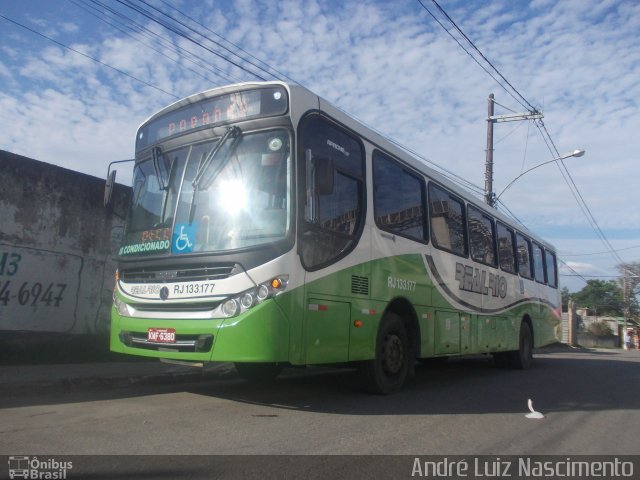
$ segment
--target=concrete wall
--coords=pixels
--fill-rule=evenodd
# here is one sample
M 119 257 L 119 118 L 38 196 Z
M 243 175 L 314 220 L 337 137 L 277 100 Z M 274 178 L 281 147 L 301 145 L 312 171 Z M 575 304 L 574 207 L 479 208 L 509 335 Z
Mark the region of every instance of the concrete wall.
M 578 344 L 583 347 L 590 348 L 620 348 L 618 337 L 613 335 L 609 336 L 596 336 L 589 333 L 584 333 L 582 332 L 577 335 Z
M 108 328 L 115 264 L 112 260 L 122 239 L 124 220 L 103 208 L 104 180 L 48 164 L 0 150 L 0 331 L 56 332 L 80 334 L 106 332 Z M 123 216 L 130 193 L 129 188 L 117 184 L 113 197 L 113 211 Z

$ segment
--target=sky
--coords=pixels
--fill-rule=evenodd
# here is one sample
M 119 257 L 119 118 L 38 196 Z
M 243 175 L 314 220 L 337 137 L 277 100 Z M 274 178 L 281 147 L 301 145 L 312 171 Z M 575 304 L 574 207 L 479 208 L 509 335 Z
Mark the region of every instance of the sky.
M 301 84 L 363 122 L 429 160 L 483 188 L 484 182 L 488 94 L 495 93 L 497 115 L 524 113 L 530 108 L 508 88 L 504 89 L 431 17 L 425 7 L 444 22 L 432 0 L 343 0 L 246 0 L 228 1 L 146 0 L 149 4 L 181 20 L 203 47 L 181 38 L 121 2 L 105 0 L 0 0 L 0 149 L 103 178 L 110 161 L 133 158 L 136 129 L 147 117 L 178 99 L 207 89 L 258 78 L 220 57 L 224 56 L 257 73 L 256 65 L 270 65 L 269 73 L 259 72 L 265 79 L 287 78 Z M 640 2 L 633 0 L 439 0 L 440 6 L 525 100 L 544 114 L 543 122 L 560 155 L 584 148 L 585 156 L 563 160 L 593 218 L 620 258 L 613 256 L 596 233 L 554 161 L 521 176 L 499 199 L 526 227 L 555 245 L 562 261 L 560 284 L 575 292 L 584 286 L 586 279 L 616 280 L 618 262 L 640 261 L 640 191 L 637 187 L 640 151 Z M 494 124 L 494 190 L 499 193 L 522 172 L 555 158 L 534 122 L 522 121 Z M 118 180 L 127 184 L 131 178 L 131 167 L 118 166 Z M 244 57 L 243 61 L 197 34 L 204 34 Z M 138 0 L 132 6 L 150 8 Z

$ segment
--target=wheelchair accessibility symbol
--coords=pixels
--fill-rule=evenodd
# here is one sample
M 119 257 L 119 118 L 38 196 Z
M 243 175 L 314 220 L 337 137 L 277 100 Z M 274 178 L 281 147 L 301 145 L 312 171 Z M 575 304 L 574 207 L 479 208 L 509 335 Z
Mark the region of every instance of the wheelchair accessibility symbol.
M 192 224 L 176 224 L 173 235 L 172 248 L 172 253 L 179 254 L 192 252 L 198 227 L 197 222 Z

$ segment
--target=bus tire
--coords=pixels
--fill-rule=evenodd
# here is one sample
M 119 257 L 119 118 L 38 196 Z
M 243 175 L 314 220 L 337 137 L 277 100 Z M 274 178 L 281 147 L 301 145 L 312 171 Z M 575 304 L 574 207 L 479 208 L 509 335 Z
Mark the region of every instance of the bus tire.
M 241 363 L 239 362 L 234 364 L 239 375 L 246 380 L 252 383 L 262 384 L 272 382 L 281 372 L 283 368 L 283 364 L 279 363 Z
M 516 369 L 527 370 L 532 366 L 533 358 L 533 336 L 529 322 L 523 321 L 521 325 L 519 336 L 519 349 L 508 353 L 509 366 Z
M 361 371 L 367 390 L 376 394 L 393 394 L 401 389 L 410 373 L 410 368 L 412 360 L 411 350 L 405 326 L 401 318 L 393 313 L 387 313 L 382 319 L 378 331 L 375 350 L 375 356 L 373 360 L 362 362 Z

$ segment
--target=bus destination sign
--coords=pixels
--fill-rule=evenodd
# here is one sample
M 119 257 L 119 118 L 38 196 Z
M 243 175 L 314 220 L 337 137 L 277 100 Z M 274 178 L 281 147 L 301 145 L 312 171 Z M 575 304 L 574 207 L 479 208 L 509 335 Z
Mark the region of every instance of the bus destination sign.
M 282 87 L 273 87 L 240 91 L 209 98 L 196 103 L 185 106 L 157 118 L 142 126 L 138 132 L 135 151 L 139 151 L 162 140 L 198 129 L 242 120 L 286 114 L 288 105 L 286 90 Z

